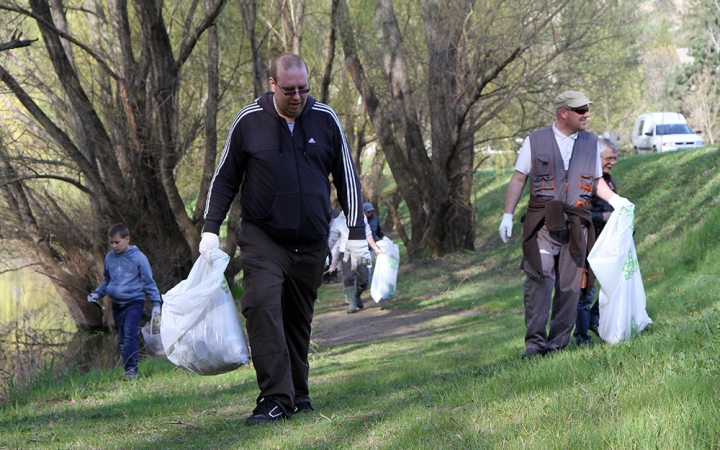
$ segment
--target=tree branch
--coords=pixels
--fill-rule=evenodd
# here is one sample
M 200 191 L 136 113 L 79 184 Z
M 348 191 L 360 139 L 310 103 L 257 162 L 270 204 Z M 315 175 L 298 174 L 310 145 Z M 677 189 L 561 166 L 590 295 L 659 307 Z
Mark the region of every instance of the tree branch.
M 75 162 L 83 173 L 94 187 L 93 194 L 101 202 L 108 213 L 116 217 L 118 216 L 110 195 L 100 177 L 67 134 L 55 124 L 35 102 L 32 98 L 19 84 L 10 73 L 0 66 L 0 79 L 13 93 L 18 100 L 30 113 L 33 117 L 48 133 L 56 144 L 65 151 L 68 156 Z
M 55 175 L 26 175 L 22 176 L 19 176 L 13 179 L 0 182 L 0 187 L 6 186 L 10 184 L 26 180 L 35 179 L 52 179 L 60 181 L 66 182 L 76 187 L 84 193 L 92 196 L 92 191 L 78 181 L 68 177 L 59 176 Z
M 411 244 L 410 239 L 407 234 L 398 213 L 397 209 L 394 204 L 390 201 L 385 200 L 384 203 L 388 211 L 388 215 L 391 217 L 398 234 L 404 245 L 407 249 L 411 249 Z
M 86 52 L 100 64 L 101 68 L 105 70 L 112 78 L 116 80 L 120 79 L 119 75 L 115 73 L 101 57 L 92 49 L 71 36 L 57 28 L 54 24 L 47 21 L 42 17 L 28 10 L 22 8 L 9 6 L 0 4 L 0 10 L 4 10 L 18 13 L 32 18 L 54 32 L 59 36 L 76 45 Z
M 226 0 L 219 0 L 219 1 L 214 10 L 210 11 L 208 15 L 203 20 L 196 28 L 194 32 L 189 36 L 186 44 L 181 47 L 179 55 L 173 68 L 173 70 L 176 74 L 188 58 L 192 52 L 200 37 L 204 32 L 208 28 L 213 25 L 226 4 Z
M 16 267 L 5 269 L 0 269 L 0 275 L 5 273 L 14 272 L 21 270 L 25 268 L 36 266 L 40 266 L 40 264 L 35 262 L 31 262 L 33 263 L 24 264 Z
M 0 52 L 17 48 L 26 47 L 30 46 L 34 42 L 38 40 L 37 38 L 32 40 L 20 40 L 22 33 L 15 31 L 12 36 L 10 41 L 6 43 L 0 43 Z

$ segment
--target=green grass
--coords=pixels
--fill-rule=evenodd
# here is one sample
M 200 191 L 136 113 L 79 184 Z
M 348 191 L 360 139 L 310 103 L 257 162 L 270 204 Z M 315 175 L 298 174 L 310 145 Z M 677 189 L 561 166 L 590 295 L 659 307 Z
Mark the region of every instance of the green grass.
M 653 324 L 636 338 L 615 345 L 597 344 L 527 361 L 520 360 L 524 332 L 519 223 L 509 246 L 502 246 L 497 235 L 509 172 L 486 171 L 478 173 L 478 251 L 401 264 L 396 309 L 413 310 L 469 311 L 473 314 L 449 314 L 428 320 L 424 333 L 412 333 L 399 339 L 336 346 L 312 352 L 310 381 L 315 413 L 298 415 L 278 426 L 247 427 L 243 424 L 258 394 L 251 366 L 223 375 L 203 378 L 178 369 L 163 359 L 143 360 L 138 380 L 122 383 L 120 370 L 68 375 L 61 380 L 43 376 L 32 388 L 16 392 L 11 403 L 0 408 L 0 448 L 190 449 L 195 448 L 320 449 L 439 449 L 518 448 L 703 449 L 720 447 L 720 403 L 717 398 L 720 356 L 720 316 L 716 294 L 720 264 L 719 236 L 720 151 L 713 148 L 659 155 L 644 155 L 622 158 L 614 171 L 621 193 L 637 204 L 635 240 Z M 317 313 L 338 309 L 337 289 L 322 287 Z

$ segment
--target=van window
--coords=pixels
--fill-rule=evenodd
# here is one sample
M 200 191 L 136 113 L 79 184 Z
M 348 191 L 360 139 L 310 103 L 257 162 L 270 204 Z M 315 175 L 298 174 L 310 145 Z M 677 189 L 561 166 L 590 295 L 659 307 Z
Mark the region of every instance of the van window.
M 638 137 L 643 135 L 644 125 L 644 120 L 642 120 L 641 122 L 640 120 L 639 126 L 637 132 Z
M 694 134 L 694 131 L 686 124 L 665 124 L 663 125 L 657 125 L 656 130 L 657 134 L 660 135 L 687 134 Z

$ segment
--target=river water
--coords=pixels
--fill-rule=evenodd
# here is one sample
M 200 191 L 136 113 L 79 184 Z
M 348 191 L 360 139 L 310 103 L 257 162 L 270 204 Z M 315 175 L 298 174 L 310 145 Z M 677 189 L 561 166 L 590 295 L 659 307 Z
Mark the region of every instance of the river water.
M 0 404 L 12 397 L 12 390 L 19 386 L 32 384 L 41 374 L 51 371 L 53 377 L 60 378 L 71 369 L 83 372 L 117 366 L 118 356 L 116 338 L 113 333 L 90 333 L 78 330 L 49 279 L 32 268 L 0 274 Z
M 65 306 L 47 277 L 30 268 L 22 270 L 0 274 L 0 327 L 18 321 L 39 319 L 41 315 L 44 321 L 52 321 L 53 327 L 69 330 L 74 329 L 74 325 L 68 314 Z

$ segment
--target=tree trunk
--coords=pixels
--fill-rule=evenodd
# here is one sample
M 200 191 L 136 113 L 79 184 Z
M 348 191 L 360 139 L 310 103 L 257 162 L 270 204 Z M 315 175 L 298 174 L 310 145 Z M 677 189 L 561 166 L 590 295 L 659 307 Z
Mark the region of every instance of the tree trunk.
M 328 50 L 326 55 L 326 59 L 324 71 L 321 83 L 321 91 L 319 99 L 322 103 L 329 103 L 329 89 L 331 80 L 336 48 L 337 34 L 337 26 L 338 6 L 339 0 L 331 0 L 330 27 L 330 31 L 328 39 Z
M 411 258 L 427 252 L 441 255 L 461 249 L 473 249 L 475 237 L 474 209 L 471 198 L 475 168 L 473 164 L 478 134 L 489 124 L 505 127 L 505 123 L 498 123 L 498 117 L 525 86 L 537 86 L 538 91 L 546 91 L 553 60 L 571 50 L 579 51 L 602 42 L 598 22 L 612 9 L 609 1 L 590 5 L 573 0 L 521 2 L 510 8 L 506 2 L 489 0 L 480 4 L 471 0 L 421 0 L 419 4 L 424 30 L 424 41 L 399 26 L 393 0 L 376 0 L 374 14 L 378 51 L 355 43 L 367 36 L 353 26 L 347 0 L 340 0 L 338 25 L 348 70 L 367 110 L 378 141 L 409 211 L 411 224 L 408 253 Z M 415 14 L 414 5 L 402 4 L 403 14 Z M 614 16 L 603 25 L 613 27 Z M 564 86 L 552 87 L 562 93 Z
M 203 219 L 210 182 L 214 172 L 217 155 L 217 113 L 219 105 L 219 55 L 217 26 L 208 27 L 207 36 L 208 41 L 207 48 L 207 83 L 205 127 L 205 149 L 201 182 L 196 206 L 192 220 L 194 224 L 200 223 Z M 198 246 L 191 246 L 193 261 L 199 257 Z M 206 13 L 211 13 L 213 5 L 211 0 L 205 0 Z
M 51 244 L 50 237 L 41 231 L 36 220 L 35 215 L 27 190 L 13 166 L 4 144 L 0 141 L 0 170 L 2 174 L 0 187 L 0 191 L 14 216 L 18 218 L 22 228 L 18 230 L 20 234 L 19 238 L 26 241 L 34 242 L 35 255 L 45 271 L 52 276 L 51 280 L 68 309 L 70 316 L 79 327 L 87 329 L 103 328 L 102 318 L 97 309 L 86 300 L 87 294 L 69 286 L 77 286 L 88 290 L 83 280 L 63 270 L 57 261 L 57 255 Z
M 398 187 L 406 201 L 410 212 L 413 236 L 421 235 L 426 218 L 426 214 L 422 207 L 423 201 L 420 187 L 417 183 L 409 166 L 406 162 L 406 156 L 403 148 L 396 138 L 391 120 L 382 110 L 379 100 L 372 85 L 368 80 L 357 50 L 353 32 L 350 22 L 350 16 L 346 0 L 339 0 L 338 11 L 338 24 L 347 68 L 362 98 L 379 143 L 388 161 L 396 181 L 398 180 Z M 428 155 L 413 149 L 409 149 L 418 156 L 416 163 L 424 165 Z M 407 241 L 408 253 L 414 252 L 417 248 L 414 241 Z
M 263 59 L 259 41 L 256 34 L 257 10 L 256 0 L 241 0 L 240 5 L 246 34 L 250 42 L 252 56 L 253 78 L 254 96 L 257 98 L 266 92 L 265 81 L 268 78 L 266 65 Z
M 392 190 L 384 193 L 378 200 L 379 205 L 381 201 L 386 204 L 386 208 L 388 209 L 388 213 L 385 220 L 382 228 L 385 234 L 389 234 L 393 232 L 395 225 L 395 221 L 389 212 L 391 208 L 396 212 L 402 200 L 402 197 L 400 193 L 396 188 Z
M 363 171 L 362 181 L 363 193 L 363 198 L 365 202 L 369 202 L 374 205 L 376 210 L 378 206 L 380 189 L 383 172 L 385 165 L 385 159 L 383 154 L 380 150 L 376 148 L 372 157 L 371 167 L 367 170 Z
M 300 55 L 302 48 L 302 27 L 304 19 L 304 12 L 305 4 L 304 0 L 280 0 L 281 21 L 283 36 L 283 40 L 285 44 L 284 52 Z
M 154 0 L 136 0 L 134 13 L 130 14 L 125 0 L 116 0 L 108 5 L 112 18 L 108 21 L 101 1 L 88 7 L 89 43 L 80 42 L 64 24 L 64 6 L 62 0 L 52 0 L 57 23 L 47 0 L 29 0 L 32 13 L 17 8 L 11 11 L 35 18 L 45 44 L 45 55 L 58 79 L 45 82 L 38 77 L 41 92 L 67 100 L 66 105 L 47 114 L 5 68 L 0 65 L 0 79 L 53 142 L 34 142 L 5 161 L 22 161 L 22 167 L 13 170 L 24 180 L 50 179 L 75 188 L 76 192 L 66 197 L 54 197 L 45 189 L 31 189 L 28 181 L 17 182 L 2 188 L 6 203 L 16 205 L 15 214 L 25 230 L 22 237 L 28 246 L 36 250 L 36 258 L 51 275 L 89 291 L 94 290 L 102 278 L 102 262 L 107 251 L 107 231 L 113 223 L 123 222 L 130 228 L 132 240 L 149 259 L 157 285 L 162 293 L 186 277 L 198 250 L 200 222 L 190 219 L 179 191 L 175 171 L 185 151 L 196 137 L 202 115 L 196 116 L 182 134 L 180 117 L 188 108 L 181 105 L 181 71 L 203 33 L 212 25 L 225 4 L 225 0 L 208 1 L 205 14 L 191 27 L 191 16 L 198 13 L 190 7 L 176 55 L 163 18 L 162 5 Z M 76 323 L 83 328 L 100 328 L 98 312 L 76 291 L 58 283 L 56 287 Z M 209 72 L 207 128 L 214 131 L 217 109 L 217 67 Z M 82 79 L 73 65 L 68 42 L 82 49 L 84 61 L 96 62 L 96 67 L 84 66 Z M 206 132 L 206 150 L 214 166 L 216 144 L 211 133 Z M 77 204 L 78 192 L 90 206 L 88 211 Z M 209 38 L 210 59 L 218 39 Z M 130 29 L 140 30 L 140 40 Z M 72 22 L 80 30 L 82 23 Z

